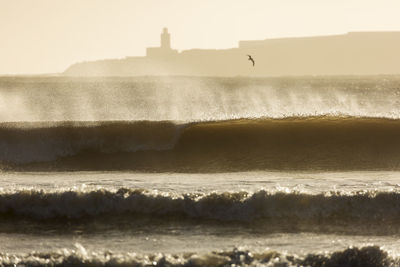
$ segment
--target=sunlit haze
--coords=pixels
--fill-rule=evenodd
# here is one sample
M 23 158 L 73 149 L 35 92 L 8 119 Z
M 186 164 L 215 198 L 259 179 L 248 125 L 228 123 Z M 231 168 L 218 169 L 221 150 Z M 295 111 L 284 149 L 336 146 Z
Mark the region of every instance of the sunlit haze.
M 398 0 L 367 1 L 355 0 L 298 0 L 267 0 L 239 1 L 225 0 L 213 1 L 175 0 L 171 1 L 141 0 L 134 1 L 78 0 L 67 1 L 55 0 L 0 0 L 0 74 L 21 74 L 54 73 L 62 72 L 70 65 L 77 62 L 109 58 L 122 58 L 126 56 L 144 56 L 146 47 L 158 45 L 161 29 L 167 26 L 171 34 L 171 44 L 174 49 L 182 50 L 194 48 L 223 48 L 238 47 L 238 40 L 262 40 L 267 38 L 339 34 L 354 31 L 400 31 L 400 20 L 398 15 L 400 4 Z
M 0 0 L 0 266 L 163 266 L 186 267 L 209 266 L 315 266 L 327 267 L 356 266 L 400 266 L 400 0 Z

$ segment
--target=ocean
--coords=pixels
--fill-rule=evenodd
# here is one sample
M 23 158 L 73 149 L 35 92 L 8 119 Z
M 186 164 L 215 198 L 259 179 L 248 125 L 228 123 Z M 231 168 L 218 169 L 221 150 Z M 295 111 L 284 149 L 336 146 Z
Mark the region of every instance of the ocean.
M 0 77 L 0 266 L 400 266 L 400 76 L 347 76 L 343 77 L 218 78 L 209 77 Z

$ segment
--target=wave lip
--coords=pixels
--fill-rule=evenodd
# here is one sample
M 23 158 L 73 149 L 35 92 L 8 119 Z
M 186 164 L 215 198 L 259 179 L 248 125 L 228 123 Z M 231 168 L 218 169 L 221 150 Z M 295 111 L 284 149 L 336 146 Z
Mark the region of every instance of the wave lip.
M 194 218 L 199 221 L 215 220 L 220 221 L 249 223 L 261 221 L 278 222 L 308 222 L 314 224 L 342 222 L 347 222 L 351 224 L 366 224 L 384 222 L 389 225 L 400 221 L 400 192 L 367 192 L 348 194 L 344 195 L 339 193 L 314 195 L 294 192 L 290 193 L 260 191 L 253 193 L 246 192 L 174 195 L 153 193 L 142 190 L 135 190 L 122 188 L 117 191 L 100 190 L 92 191 L 77 191 L 49 192 L 29 190 L 0 194 L 0 216 L 4 218 L 25 218 L 35 220 L 49 220 L 58 219 L 85 220 L 86 218 L 109 219 L 115 216 L 123 216 L 134 219 L 138 215 L 151 216 L 157 218 Z
M 229 251 L 213 252 L 205 254 L 188 253 L 172 255 L 168 254 L 141 255 L 134 253 L 119 254 L 108 251 L 100 253 L 96 252 L 88 252 L 81 244 L 76 244 L 76 249 L 45 253 L 32 252 L 26 255 L 11 255 L 0 252 L 0 264 L 3 266 L 13 266 L 17 265 L 28 266 L 72 266 L 76 265 L 83 266 L 243 266 L 261 266 L 265 265 L 270 266 L 311 266 L 332 267 L 330 266 L 381 267 L 397 266 L 400 262 L 399 259 L 389 256 L 388 253 L 377 246 L 370 246 L 358 248 L 350 248 L 329 254 L 309 254 L 303 257 L 295 255 L 291 255 L 280 253 L 275 251 L 253 252 L 246 250 L 236 249 Z

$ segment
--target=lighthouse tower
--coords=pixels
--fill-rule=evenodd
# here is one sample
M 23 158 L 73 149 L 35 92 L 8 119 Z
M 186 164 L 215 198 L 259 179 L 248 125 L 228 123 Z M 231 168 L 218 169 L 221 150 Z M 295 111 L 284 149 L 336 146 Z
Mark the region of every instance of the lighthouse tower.
M 170 38 L 170 33 L 169 35 L 168 30 L 167 28 L 163 28 L 163 31 L 161 35 L 161 48 L 166 50 L 170 50 L 171 49 Z
M 163 28 L 163 30 L 161 34 L 161 43 L 160 47 L 148 47 L 147 50 L 147 54 L 146 52 L 147 57 L 153 58 L 157 59 L 158 57 L 160 59 L 173 57 L 174 56 L 178 54 L 177 50 L 171 49 L 170 33 L 169 33 L 167 28 Z

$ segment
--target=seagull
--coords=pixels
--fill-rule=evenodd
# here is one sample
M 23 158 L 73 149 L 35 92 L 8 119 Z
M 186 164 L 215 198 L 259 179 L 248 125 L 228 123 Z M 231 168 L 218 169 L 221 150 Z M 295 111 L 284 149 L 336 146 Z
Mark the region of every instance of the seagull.
M 248 61 L 249 59 L 252 63 L 254 68 L 255 63 L 254 59 L 250 56 L 252 55 L 247 55 L 248 57 Z

